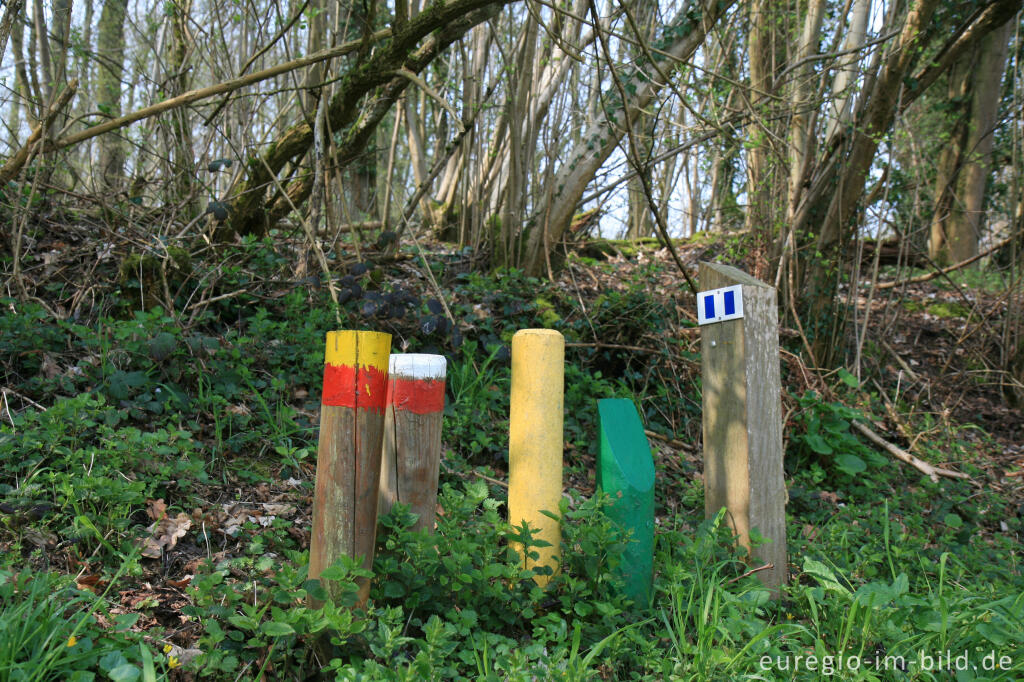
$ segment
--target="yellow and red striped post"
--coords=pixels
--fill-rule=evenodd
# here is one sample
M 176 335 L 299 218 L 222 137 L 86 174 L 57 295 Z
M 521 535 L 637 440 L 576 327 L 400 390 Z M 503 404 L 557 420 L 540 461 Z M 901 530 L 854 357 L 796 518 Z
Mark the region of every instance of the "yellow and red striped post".
M 509 472 L 509 522 L 516 527 L 526 521 L 535 532 L 534 537 L 551 545 L 535 549 L 540 554 L 536 562 L 532 562 L 524 555 L 524 563 L 528 569 L 536 565 L 549 566 L 554 573 L 559 567 L 561 537 L 560 522 L 545 515 L 544 510 L 558 515 L 562 488 L 564 362 L 564 338 L 558 331 L 545 329 L 519 330 L 512 338 L 512 369 L 510 403 Z M 550 581 L 550 576 L 538 575 L 534 579 L 542 587 Z M 518 550 L 524 554 L 521 545 Z
M 372 568 L 375 542 L 381 451 L 383 437 L 387 374 L 391 338 L 390 334 L 367 331 L 334 331 L 327 333 L 316 481 L 314 497 L 310 553 L 309 578 L 316 578 L 340 556 L 362 557 L 363 567 Z M 357 602 L 364 605 L 369 595 L 369 580 L 360 579 Z M 337 598 L 337 593 L 328 580 L 324 587 Z
M 418 518 L 413 528 L 432 530 L 434 525 L 441 447 L 446 371 L 446 361 L 443 356 L 430 354 L 391 354 L 390 359 L 386 406 L 383 458 L 381 468 L 379 515 L 388 514 L 395 502 L 407 503 Z

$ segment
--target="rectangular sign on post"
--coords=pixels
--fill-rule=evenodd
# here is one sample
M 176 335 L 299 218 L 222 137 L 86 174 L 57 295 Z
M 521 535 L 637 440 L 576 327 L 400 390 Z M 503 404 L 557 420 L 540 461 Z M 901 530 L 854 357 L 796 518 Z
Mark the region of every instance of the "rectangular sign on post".
M 700 292 L 697 297 L 698 317 L 698 323 L 702 325 L 730 320 L 743 318 L 743 309 L 742 288 L 741 284 Z

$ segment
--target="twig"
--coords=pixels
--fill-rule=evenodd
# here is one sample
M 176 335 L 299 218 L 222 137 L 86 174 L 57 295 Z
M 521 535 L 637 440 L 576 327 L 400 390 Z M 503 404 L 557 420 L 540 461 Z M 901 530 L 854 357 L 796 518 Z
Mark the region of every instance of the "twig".
M 578 347 L 601 348 L 619 349 L 652 354 L 661 354 L 665 351 L 629 345 L 615 344 L 596 342 L 572 342 L 570 343 L 565 343 L 565 347 Z
M 2 390 L 6 403 L 6 394 L 9 393 L 45 412 L 47 408 L 40 404 L 10 388 L 4 387 Z
M 203 299 L 187 305 L 182 309 L 182 314 L 194 308 L 203 309 L 213 302 L 224 300 L 243 294 L 248 293 L 248 289 L 241 289 L 236 291 L 223 294 L 207 299 Z M 189 326 L 199 311 L 198 310 L 189 317 Z
M 674 439 L 668 437 L 653 431 L 645 430 L 644 433 L 649 437 L 665 443 L 672 447 L 685 450 L 692 452 L 696 450 L 696 447 L 692 444 L 687 443 Z
M 740 575 L 730 579 L 724 584 L 731 584 L 762 571 L 774 568 L 774 563 L 769 563 L 749 570 Z
M 425 80 L 415 73 L 405 67 L 403 67 L 392 72 L 394 76 L 399 76 L 405 78 L 418 87 L 429 97 L 434 100 L 446 111 L 450 114 L 454 122 L 458 125 L 462 125 L 462 120 L 458 113 L 448 101 L 444 99 L 441 95 L 427 84 Z
M 294 12 L 292 17 L 286 25 L 263 47 L 251 56 L 245 64 L 238 72 L 238 77 L 242 77 L 253 63 L 264 54 L 286 34 L 302 16 L 310 0 L 304 0 L 301 6 Z M 212 113 L 205 118 L 203 122 L 203 126 L 209 126 L 212 120 L 214 120 L 227 105 L 231 98 L 231 93 L 229 92 Z
M 2 395 L 4 411 L 13 428 L 15 427 L 15 423 L 12 416 L 10 412 L 6 389 L 3 389 L 0 393 Z
M 918 381 L 919 379 L 918 375 L 913 371 L 905 360 L 897 353 L 893 347 L 889 345 L 886 341 L 882 340 L 881 343 L 884 348 L 890 353 L 901 367 L 913 381 Z
M 935 466 L 923 461 L 906 451 L 884 439 L 859 421 L 851 424 L 866 437 L 898 459 L 914 467 L 927 476 L 934 482 L 938 482 L 938 476 L 968 480 L 971 478 L 966 474 Z

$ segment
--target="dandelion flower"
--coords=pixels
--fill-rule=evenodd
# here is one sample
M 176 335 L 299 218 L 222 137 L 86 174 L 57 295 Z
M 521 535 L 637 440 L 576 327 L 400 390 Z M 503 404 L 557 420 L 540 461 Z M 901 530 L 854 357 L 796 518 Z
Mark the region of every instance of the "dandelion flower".
M 77 638 L 73 635 L 68 638 L 66 646 L 69 647 L 74 647 L 77 643 L 78 642 Z
M 173 669 L 179 667 L 181 664 L 178 658 L 174 656 L 168 656 L 168 668 Z

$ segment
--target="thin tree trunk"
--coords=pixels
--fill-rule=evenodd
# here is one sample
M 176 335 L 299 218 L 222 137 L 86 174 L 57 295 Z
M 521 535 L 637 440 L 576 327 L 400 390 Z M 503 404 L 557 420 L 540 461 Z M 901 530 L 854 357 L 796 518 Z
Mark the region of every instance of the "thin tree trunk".
M 111 118 L 118 118 L 122 113 L 121 99 L 125 52 L 125 23 L 127 0 L 104 0 L 98 28 L 97 45 L 96 99 L 99 110 Z M 103 186 L 109 189 L 117 189 L 123 185 L 125 160 L 125 152 L 120 133 L 114 132 L 99 137 L 99 170 Z
M 768 115 L 769 97 L 774 91 L 772 72 L 772 46 L 775 23 L 779 19 L 772 10 L 774 3 L 770 0 L 755 0 L 750 7 L 748 42 L 748 59 L 749 79 L 751 91 L 748 100 L 752 115 L 747 134 L 747 191 L 746 230 L 754 239 L 753 259 L 754 263 L 754 276 L 760 279 L 766 278 L 768 244 L 775 229 L 775 210 L 776 202 L 773 191 L 775 169 L 771 165 L 772 116 Z
M 0 63 L 2 63 L 9 37 L 15 24 L 21 25 L 19 16 L 24 0 L 12 0 L 6 4 L 2 18 L 0 21 Z
M 10 33 L 10 40 L 12 47 L 15 69 L 14 78 L 15 82 L 14 93 L 11 104 L 11 114 L 10 125 L 12 137 L 11 146 L 12 150 L 17 149 L 20 137 L 21 113 L 23 106 L 29 114 L 26 118 L 31 118 L 31 110 L 26 107 L 30 97 L 28 81 L 25 72 L 24 49 L 24 31 L 25 21 L 19 15 L 23 6 L 23 0 L 17 0 L 9 6 L 13 19 L 13 23 Z M 17 13 L 13 8 L 17 6 Z
M 969 122 L 966 139 L 964 164 L 960 172 L 958 200 L 955 204 L 948 230 L 950 260 L 958 263 L 977 254 L 981 235 L 986 184 L 990 168 L 996 120 L 1012 22 L 1007 23 L 987 36 L 979 47 L 979 57 L 973 83 Z

